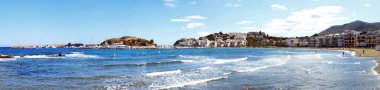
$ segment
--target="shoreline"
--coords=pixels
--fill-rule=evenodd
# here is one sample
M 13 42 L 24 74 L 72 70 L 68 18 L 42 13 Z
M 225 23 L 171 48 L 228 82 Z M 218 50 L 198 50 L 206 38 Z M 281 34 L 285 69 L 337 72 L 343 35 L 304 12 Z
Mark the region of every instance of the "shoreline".
M 322 49 L 329 50 L 342 50 L 347 51 L 354 52 L 356 57 L 365 57 L 376 58 L 380 58 L 380 51 L 376 51 L 375 49 L 371 48 L 314 48 L 317 49 L 324 50 Z M 374 60 L 375 66 L 373 66 L 372 70 L 375 75 L 380 75 L 380 59 L 376 59 L 378 60 Z M 310 49 L 312 49 L 311 47 Z

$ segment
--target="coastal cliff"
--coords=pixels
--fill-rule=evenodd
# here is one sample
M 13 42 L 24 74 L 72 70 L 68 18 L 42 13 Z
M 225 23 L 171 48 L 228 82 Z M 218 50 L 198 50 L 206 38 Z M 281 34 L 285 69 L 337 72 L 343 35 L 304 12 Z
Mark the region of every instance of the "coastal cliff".
M 132 36 L 122 36 L 124 37 L 117 38 L 113 38 L 106 40 L 101 43 L 101 45 L 112 45 L 114 43 L 122 43 L 123 45 L 134 46 L 152 46 L 157 44 L 154 44 L 154 40 L 148 40 Z

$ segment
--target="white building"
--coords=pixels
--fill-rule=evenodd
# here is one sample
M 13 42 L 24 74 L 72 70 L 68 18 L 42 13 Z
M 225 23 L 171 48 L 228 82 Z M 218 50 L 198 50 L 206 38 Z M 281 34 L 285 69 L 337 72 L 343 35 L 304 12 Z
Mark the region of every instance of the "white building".
M 297 38 L 290 38 L 285 40 L 288 47 L 289 46 L 290 47 L 299 46 L 300 42 L 299 44 L 300 40 Z

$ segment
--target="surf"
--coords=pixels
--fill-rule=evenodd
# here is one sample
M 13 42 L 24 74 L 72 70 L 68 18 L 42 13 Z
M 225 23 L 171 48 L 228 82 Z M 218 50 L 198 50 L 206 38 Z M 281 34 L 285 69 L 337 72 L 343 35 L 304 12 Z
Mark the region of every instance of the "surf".
M 145 75 L 149 77 L 153 77 L 167 75 L 175 74 L 179 74 L 183 71 L 181 70 L 174 70 L 172 71 L 165 71 L 157 72 L 153 72 L 145 74 Z

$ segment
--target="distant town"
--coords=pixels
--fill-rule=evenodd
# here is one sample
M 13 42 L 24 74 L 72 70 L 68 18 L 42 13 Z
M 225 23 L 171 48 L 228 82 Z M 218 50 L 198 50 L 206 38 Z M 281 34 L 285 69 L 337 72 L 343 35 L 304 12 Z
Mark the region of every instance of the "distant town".
M 256 47 L 265 48 L 288 47 L 342 47 L 353 48 L 357 47 L 368 48 L 376 48 L 376 50 L 380 50 L 375 46 L 380 45 L 380 30 L 371 28 L 362 27 L 372 25 L 371 23 L 367 23 L 360 21 L 355 21 L 348 24 L 337 26 L 333 26 L 326 30 L 321 33 L 323 33 L 328 31 L 332 28 L 343 26 L 349 27 L 356 26 L 360 30 L 341 29 L 341 32 L 335 33 L 331 33 L 319 35 L 320 34 L 315 34 L 311 36 L 295 37 L 281 37 L 271 36 L 266 33 L 261 31 L 244 33 L 240 32 L 234 32 L 226 33 L 220 32 L 197 38 L 183 38 L 178 40 L 172 45 L 158 45 L 154 43 L 154 40 L 147 40 L 131 36 L 126 36 L 118 38 L 114 38 L 106 40 L 99 44 L 87 44 L 77 43 L 59 44 L 36 46 L 14 46 L 11 48 L 77 48 L 100 49 L 160 49 L 183 48 L 243 48 Z
M 380 31 L 376 30 L 377 31 L 367 31 L 363 32 L 352 30 L 347 30 L 342 33 L 329 34 L 321 36 L 315 34 L 311 36 L 297 37 L 278 37 L 270 36 L 264 32 L 258 31 L 260 32 L 247 32 L 249 33 L 235 32 L 225 33 L 221 32 L 208 35 L 203 37 L 199 37 L 198 39 L 192 38 L 183 38 L 175 42 L 174 45 L 158 45 L 136 46 L 132 46 L 126 45 L 122 42 L 118 42 L 106 44 L 105 43 L 101 44 L 87 44 L 77 43 L 59 44 L 39 46 L 13 46 L 13 48 L 72 48 L 107 49 L 150 49 L 185 48 L 212 48 L 233 47 L 237 48 L 242 47 L 360 47 L 373 48 L 380 43 Z

